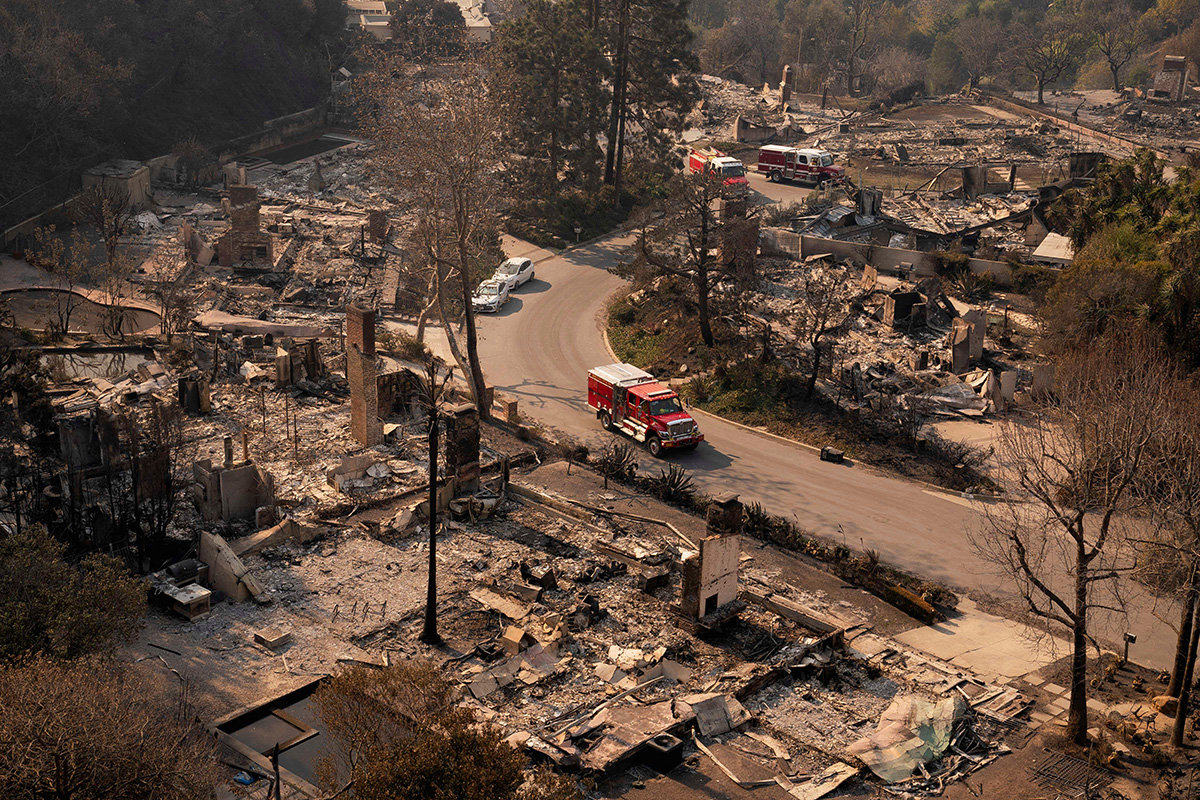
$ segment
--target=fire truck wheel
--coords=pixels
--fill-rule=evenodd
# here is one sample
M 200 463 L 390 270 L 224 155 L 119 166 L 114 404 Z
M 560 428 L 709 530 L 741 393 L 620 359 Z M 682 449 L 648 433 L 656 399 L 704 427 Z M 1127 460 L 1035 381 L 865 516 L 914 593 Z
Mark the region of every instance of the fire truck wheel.
M 646 445 L 647 449 L 652 456 L 657 458 L 662 456 L 663 447 L 661 441 L 657 435 L 649 434 L 646 441 Z
M 613 429 L 612 418 L 607 412 L 601 412 L 600 417 L 600 424 L 605 431 L 610 431 Z
M 781 182 L 782 178 L 782 173 L 778 170 L 774 170 L 769 173 L 769 178 L 771 182 L 777 183 Z

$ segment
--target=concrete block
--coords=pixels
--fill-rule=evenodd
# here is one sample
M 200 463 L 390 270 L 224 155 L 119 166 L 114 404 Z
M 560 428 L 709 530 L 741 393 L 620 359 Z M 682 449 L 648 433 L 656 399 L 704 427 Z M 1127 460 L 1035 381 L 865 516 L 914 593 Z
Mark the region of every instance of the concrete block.
M 266 630 L 255 632 L 254 637 L 255 642 L 264 646 L 273 651 L 278 650 L 290 643 L 292 638 L 291 632 L 274 629 L 266 629 Z

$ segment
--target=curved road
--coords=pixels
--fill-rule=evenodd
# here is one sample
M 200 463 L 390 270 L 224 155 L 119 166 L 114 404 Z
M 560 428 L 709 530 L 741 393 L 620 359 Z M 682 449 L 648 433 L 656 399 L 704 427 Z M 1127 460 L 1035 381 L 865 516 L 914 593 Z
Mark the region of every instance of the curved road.
M 970 547 L 966 532 L 981 524 L 980 504 L 859 465 L 835 465 L 820 461 L 815 451 L 708 415 L 698 418 L 707 440 L 696 451 L 668 456 L 688 469 L 697 485 L 707 491 L 732 490 L 745 502 L 758 501 L 771 512 L 795 518 L 803 528 L 857 548 L 874 548 L 888 562 L 905 570 L 965 590 L 1007 594 L 1013 584 L 991 572 Z M 500 315 L 480 318 L 480 350 L 487 379 L 503 394 L 519 400 L 522 413 L 543 426 L 599 449 L 615 435 L 604 433 L 586 403 L 586 371 L 592 366 L 612 362 L 601 333 L 608 298 L 626 282 L 607 271 L 633 240 L 633 234 L 617 233 L 558 255 L 515 240 L 505 240 L 509 256 L 528 255 L 536 262 L 536 279 L 516 290 Z M 1127 625 L 1139 634 L 1135 660 L 1157 667 L 1168 665 L 1174 649 L 1174 632 L 1153 618 L 1149 601 L 1141 597 L 1129 623 L 1115 619 L 1096 634 L 1116 642 Z M 645 455 L 642 469 L 653 468 L 654 460 Z
M 998 589 L 1000 583 L 983 575 L 963 536 L 977 517 L 969 502 L 861 467 L 821 463 L 815 451 L 703 415 L 699 420 L 707 441 L 695 451 L 668 456 L 689 470 L 697 484 L 708 491 L 727 489 L 739 493 L 744 502 L 758 501 L 774 512 L 794 516 L 805 529 L 879 550 L 885 559 L 905 569 L 959 587 Z M 519 399 L 521 411 L 541 424 L 596 448 L 610 440 L 586 405 L 586 372 L 590 366 L 612 362 L 601 333 L 607 298 L 625 283 L 607 271 L 634 237 L 630 234 L 618 234 L 556 256 L 543 250 L 523 253 L 536 260 L 536 279 L 517 290 L 500 315 L 482 318 L 480 349 L 488 379 L 503 394 Z M 648 457 L 643 462 L 650 468 L 654 461 Z

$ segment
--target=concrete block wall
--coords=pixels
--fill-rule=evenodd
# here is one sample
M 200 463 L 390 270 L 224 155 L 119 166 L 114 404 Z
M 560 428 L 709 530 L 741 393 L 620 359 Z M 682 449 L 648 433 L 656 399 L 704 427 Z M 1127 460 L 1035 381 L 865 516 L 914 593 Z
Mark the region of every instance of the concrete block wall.
M 927 277 L 936 275 L 937 257 L 932 253 L 837 240 L 805 235 L 801 237 L 799 257 L 802 259 L 812 255 L 826 253 L 840 259 L 850 259 L 858 265 L 870 264 L 882 271 L 894 272 L 901 263 L 912 263 L 914 277 Z M 982 259 L 970 259 L 967 264 L 971 272 L 977 274 L 991 273 L 998 286 L 1011 286 L 1012 276 L 1011 267 L 1005 262 L 999 262 Z

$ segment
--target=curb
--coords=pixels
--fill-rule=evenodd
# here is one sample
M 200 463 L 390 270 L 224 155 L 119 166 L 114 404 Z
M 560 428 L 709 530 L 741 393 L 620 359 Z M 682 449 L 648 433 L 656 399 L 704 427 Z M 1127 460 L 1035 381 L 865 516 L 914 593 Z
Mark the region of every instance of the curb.
M 543 246 L 509 233 L 510 237 L 530 246 L 550 253 L 550 255 L 534 261 L 535 265 L 554 257 L 560 257 L 572 251 L 589 246 L 608 237 L 630 232 L 622 225 L 614 229 L 579 242 L 569 244 L 561 249 Z
M 855 465 L 880 476 L 904 481 L 947 496 L 974 502 L 993 503 L 1004 502 L 1003 498 L 975 495 L 971 493 L 952 490 L 923 481 L 892 473 L 859 460 Z M 692 406 L 688 406 L 689 411 L 716 419 L 741 429 L 793 446 L 819 453 L 822 448 L 778 435 L 763 429 L 750 426 Z M 606 350 L 615 363 L 620 360 L 612 349 L 606 324 L 601 328 L 603 340 Z

